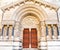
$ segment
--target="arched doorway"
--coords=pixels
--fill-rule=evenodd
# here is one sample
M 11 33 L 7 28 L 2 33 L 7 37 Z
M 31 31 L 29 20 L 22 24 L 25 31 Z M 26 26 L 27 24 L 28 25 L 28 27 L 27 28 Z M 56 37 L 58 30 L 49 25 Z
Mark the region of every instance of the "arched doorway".
M 45 21 L 46 17 L 48 16 L 46 15 L 45 11 L 42 8 L 35 5 L 28 5 L 28 4 L 24 5 L 20 7 L 16 10 L 16 13 L 14 15 L 15 16 L 15 21 L 19 23 L 19 26 L 16 25 L 16 27 L 20 27 L 18 29 L 21 32 L 19 34 L 20 34 L 20 36 L 22 36 L 21 38 L 22 38 L 22 45 L 23 45 L 23 43 L 27 42 L 23 38 L 25 38 L 25 35 L 24 35 L 26 31 L 27 32 L 27 35 L 26 36 L 27 36 L 27 41 L 28 42 L 27 45 L 25 44 L 26 46 L 22 46 L 24 50 L 25 50 L 25 48 L 37 48 L 38 49 L 39 48 L 40 44 L 39 45 L 36 43 L 37 45 L 34 44 L 35 45 L 31 44 L 31 42 L 29 40 L 33 41 L 32 39 L 29 38 L 28 37 L 31 37 L 31 36 L 29 36 L 29 34 L 32 35 L 32 32 L 34 32 L 35 36 L 36 37 L 35 40 L 36 40 L 35 42 L 37 42 L 40 41 L 41 35 L 43 33 L 43 37 L 45 37 L 45 33 L 44 33 L 45 32 L 45 22 L 44 21 Z M 41 27 L 43 27 L 41 28 Z M 32 47 L 32 46 L 34 46 Z M 41 31 L 42 31 L 42 32 Z M 43 31 L 44 31 L 44 32 Z M 24 37 L 23 36 L 24 36 Z M 37 47 L 38 47 L 38 48 Z
M 37 48 L 38 46 L 38 34 L 40 31 L 39 32 L 40 28 L 39 27 L 40 25 L 38 17 L 34 16 L 29 14 L 30 15 L 25 16 L 22 20 L 21 23 L 22 27 L 23 39 L 23 48 Z

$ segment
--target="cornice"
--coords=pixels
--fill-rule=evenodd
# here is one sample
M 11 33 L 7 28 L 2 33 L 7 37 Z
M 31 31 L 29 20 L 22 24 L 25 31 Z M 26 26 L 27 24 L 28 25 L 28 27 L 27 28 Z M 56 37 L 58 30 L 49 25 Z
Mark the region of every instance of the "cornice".
M 53 4 L 49 3 L 45 1 L 41 1 L 33 0 L 21 0 L 23 1 L 18 1 L 5 6 L 1 7 L 2 12 L 3 11 L 7 11 L 5 10 L 9 11 L 11 8 L 15 8 L 16 6 L 20 6 L 22 4 L 26 4 L 26 2 L 33 2 L 35 5 L 36 3 L 40 5 L 38 6 L 44 6 L 46 9 L 46 7 L 52 9 L 54 9 L 56 12 L 59 8 L 59 7 Z

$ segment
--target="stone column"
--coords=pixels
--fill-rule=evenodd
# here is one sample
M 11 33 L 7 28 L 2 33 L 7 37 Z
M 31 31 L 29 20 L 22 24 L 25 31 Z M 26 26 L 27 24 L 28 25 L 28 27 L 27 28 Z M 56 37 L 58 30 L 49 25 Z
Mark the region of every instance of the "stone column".
M 14 25 L 12 28 L 12 35 L 14 38 Z
M 12 25 L 9 25 L 9 40 L 12 40 Z
M 3 40 L 3 35 L 4 27 L 2 24 L 2 33 L 1 34 Z
M 48 32 L 49 40 L 53 39 L 52 38 L 52 29 L 51 25 L 48 25 Z
M 1 35 L 1 28 L 0 30 L 0 37 Z
M 39 48 L 40 47 L 39 49 L 42 50 L 47 50 L 47 42 L 46 31 L 46 26 L 44 21 L 42 22 L 41 23 L 41 40 Z
M 46 23 L 46 36 L 48 36 L 48 25 Z
M 19 34 L 19 28 L 20 30 L 19 26 L 19 22 L 17 22 L 15 23 L 14 32 L 14 39 L 15 41 L 19 41 L 19 37 L 21 33 L 21 31 Z
M 2 34 L 2 29 L 0 29 L 0 39 L 3 39 L 1 38 Z
M 9 25 L 7 25 L 7 40 L 9 37 Z
M 41 23 L 41 36 L 43 37 L 43 41 L 47 40 L 46 39 L 46 26 L 44 21 L 42 22 Z
M 58 25 L 54 25 L 53 27 L 54 31 L 54 38 L 57 39 L 58 37 L 57 26 Z
M 54 30 L 53 32 L 54 28 L 53 30 L 53 23 L 51 26 L 52 38 L 53 40 L 54 38 Z
M 7 25 L 4 25 L 3 37 L 3 40 L 6 40 L 7 34 Z

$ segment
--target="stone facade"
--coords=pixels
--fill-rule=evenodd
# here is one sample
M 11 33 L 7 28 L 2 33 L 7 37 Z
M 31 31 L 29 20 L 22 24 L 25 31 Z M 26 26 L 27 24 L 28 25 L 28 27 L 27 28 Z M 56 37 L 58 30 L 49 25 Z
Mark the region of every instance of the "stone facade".
M 59 23 L 58 16 L 57 12 L 59 8 L 59 7 L 56 6 L 49 3 L 45 2 L 38 0 L 40 1 L 34 0 L 21 0 L 23 1 L 18 1 L 12 4 L 6 5 L 8 6 L 1 7 L 2 12 L 3 10 L 2 16 L 2 20 L 1 25 L 2 23 L 2 29 L 0 30 L 2 30 L 0 34 L 0 38 L 1 40 L 0 41 L 2 41 L 1 44 L 2 45 L 6 45 L 11 46 L 10 50 L 14 49 L 19 50 L 17 49 L 26 50 L 30 50 L 28 49 L 33 50 L 53 50 L 55 47 L 56 49 L 55 50 L 59 50 L 60 44 L 57 43 L 60 43 L 59 26 L 60 28 Z M 36 28 L 37 30 L 38 43 L 38 47 L 36 48 L 23 48 L 23 44 L 22 46 L 23 40 L 23 32 L 24 28 L 29 28 L 30 31 L 32 27 L 33 28 Z M 3 50 L 3 48 L 1 47 L 0 46 L 1 50 Z M 3 43 L 4 43 L 6 44 L 2 44 L 3 41 Z

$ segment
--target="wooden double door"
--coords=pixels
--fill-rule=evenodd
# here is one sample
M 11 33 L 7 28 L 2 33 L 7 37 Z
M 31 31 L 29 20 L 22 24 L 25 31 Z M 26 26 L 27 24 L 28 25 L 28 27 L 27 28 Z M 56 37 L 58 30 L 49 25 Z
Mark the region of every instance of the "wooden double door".
M 23 31 L 23 48 L 29 48 L 29 45 L 31 45 L 31 48 L 37 48 L 38 46 L 37 33 L 37 29 L 36 28 L 32 28 L 30 32 L 29 29 L 30 28 L 25 28 Z

